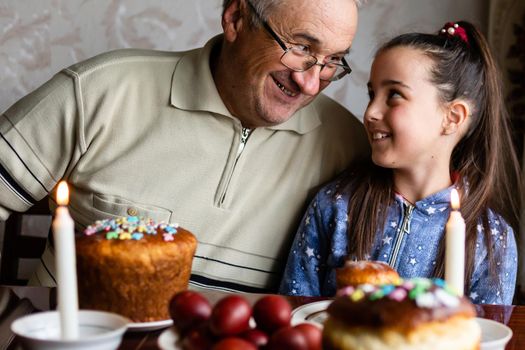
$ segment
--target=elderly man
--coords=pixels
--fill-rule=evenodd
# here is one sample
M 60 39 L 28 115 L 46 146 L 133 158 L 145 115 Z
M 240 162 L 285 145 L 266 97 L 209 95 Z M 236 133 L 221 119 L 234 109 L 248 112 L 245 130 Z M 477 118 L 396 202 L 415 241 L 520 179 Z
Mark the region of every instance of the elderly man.
M 103 54 L 63 70 L 44 85 L 18 102 L 3 114 L 0 123 L 2 139 L 0 153 L 0 217 L 5 220 L 11 211 L 24 211 L 53 190 L 60 179 L 66 179 L 71 187 L 70 210 L 79 230 L 97 219 L 119 216 L 135 215 L 177 223 L 195 233 L 199 242 L 193 265 L 191 284 L 197 286 L 255 292 L 275 291 L 293 235 L 308 197 L 315 187 L 336 175 L 352 160 L 369 152 L 362 124 L 342 107 L 319 93 L 333 81 L 342 78 L 351 72 L 345 58 L 355 34 L 357 19 L 356 0 L 225 0 L 222 18 L 223 34 L 212 39 L 202 48 L 186 52 L 158 52 L 143 50 L 120 50 Z M 54 271 L 52 249 L 48 246 L 36 275 L 39 284 L 49 284 Z

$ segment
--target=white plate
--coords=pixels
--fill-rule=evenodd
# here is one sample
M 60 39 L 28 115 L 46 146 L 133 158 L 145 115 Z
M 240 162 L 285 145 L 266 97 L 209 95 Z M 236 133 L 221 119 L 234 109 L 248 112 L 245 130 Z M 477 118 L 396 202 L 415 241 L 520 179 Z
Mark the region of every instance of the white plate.
M 178 335 L 174 329 L 173 327 L 163 331 L 160 335 L 157 342 L 158 345 L 161 350 L 180 350 L 182 349 L 178 346 L 177 346 L 176 342 L 178 339 Z
M 169 327 L 174 324 L 172 319 L 166 319 L 168 320 L 155 321 L 151 322 L 133 323 L 128 324 L 128 331 L 150 331 L 164 328 Z
M 326 300 L 322 301 L 319 301 L 306 304 L 296 308 L 292 311 L 292 315 L 291 324 L 295 325 L 299 323 L 308 322 L 316 323 L 318 325 L 322 326 L 327 317 L 327 313 L 325 311 L 332 302 L 332 300 Z
M 475 318 L 481 329 L 482 337 L 480 350 L 503 350 L 505 346 L 512 337 L 512 330 L 502 323 L 491 320 L 480 318 Z M 312 322 L 322 327 L 323 323 L 327 317 L 326 309 L 333 300 L 325 300 L 306 304 L 296 308 L 292 312 L 292 325 L 305 322 Z

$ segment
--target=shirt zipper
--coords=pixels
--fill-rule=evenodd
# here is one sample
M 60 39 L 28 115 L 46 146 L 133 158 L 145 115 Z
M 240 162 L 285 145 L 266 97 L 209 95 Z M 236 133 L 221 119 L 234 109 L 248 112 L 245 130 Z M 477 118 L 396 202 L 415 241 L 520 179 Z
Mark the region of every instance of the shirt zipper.
M 399 234 L 396 237 L 393 250 L 388 263 L 391 267 L 395 268 L 401 245 L 405 234 L 410 234 L 410 223 L 412 212 L 415 207 L 408 203 L 404 203 L 404 215 L 402 223 Z
M 245 147 L 248 137 L 249 137 L 252 130 L 248 128 L 244 128 L 244 126 L 241 131 L 241 137 L 239 146 L 237 152 L 236 160 L 235 165 L 238 159 Z
M 237 149 L 236 158 L 233 166 L 230 172 L 229 171 L 227 182 L 222 193 L 220 197 L 219 204 L 221 206 L 223 205 L 226 195 L 227 192 L 229 188 L 230 182 L 238 160 L 244 149 L 248 139 L 252 131 L 252 129 L 242 127 L 240 138 L 240 142 L 238 147 Z

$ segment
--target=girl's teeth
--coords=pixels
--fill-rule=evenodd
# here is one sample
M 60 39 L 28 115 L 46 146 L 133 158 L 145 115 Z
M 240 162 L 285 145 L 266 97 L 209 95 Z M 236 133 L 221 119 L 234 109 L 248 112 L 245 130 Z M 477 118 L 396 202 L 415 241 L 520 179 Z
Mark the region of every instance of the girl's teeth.
M 388 134 L 382 133 L 374 133 L 372 136 L 373 139 L 375 140 L 382 139 L 388 137 Z

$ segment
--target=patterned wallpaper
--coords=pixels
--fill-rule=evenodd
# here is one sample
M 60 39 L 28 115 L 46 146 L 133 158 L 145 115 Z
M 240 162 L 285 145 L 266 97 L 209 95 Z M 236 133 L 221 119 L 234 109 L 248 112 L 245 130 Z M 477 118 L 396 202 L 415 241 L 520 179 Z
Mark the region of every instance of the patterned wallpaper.
M 133 0 L 0 0 L 0 87 L 0 109 L 3 110 L 17 99 L 38 86 L 63 67 L 107 50 L 124 47 L 136 47 L 166 50 L 180 50 L 199 46 L 211 35 L 220 31 L 220 0 L 187 1 Z
M 210 37 L 220 31 L 221 0 L 0 0 L 0 111 L 4 110 L 18 99 L 44 82 L 61 69 L 75 62 L 108 50 L 124 47 L 152 48 L 162 50 L 181 50 L 200 46 Z M 484 26 L 488 0 L 394 0 L 370 0 L 361 10 L 358 34 L 351 51 L 350 62 L 354 70 L 351 77 L 335 83 L 327 89 L 327 94 L 333 97 L 359 116 L 363 114 L 367 101 L 366 85 L 371 58 L 378 43 L 396 34 L 410 30 L 435 31 L 446 21 L 465 18 Z

